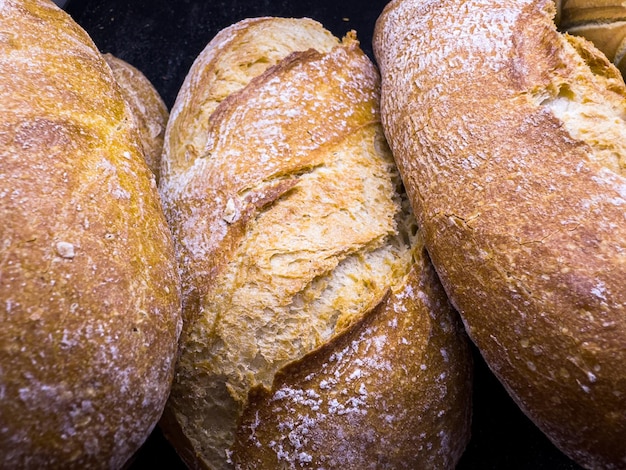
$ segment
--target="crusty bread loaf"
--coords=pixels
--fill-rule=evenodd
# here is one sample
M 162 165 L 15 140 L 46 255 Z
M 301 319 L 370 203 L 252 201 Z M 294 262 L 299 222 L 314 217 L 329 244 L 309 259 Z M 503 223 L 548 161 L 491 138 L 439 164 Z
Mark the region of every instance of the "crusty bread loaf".
M 626 89 L 617 69 L 586 40 L 558 33 L 554 23 L 554 3 L 546 0 L 514 0 L 498 3 L 479 0 L 394 0 L 387 6 L 375 25 L 374 50 L 382 73 L 382 117 L 384 129 L 406 185 L 427 248 L 449 296 L 466 323 L 468 332 L 497 376 L 526 413 L 560 449 L 587 468 L 626 469 L 626 246 L 625 193 Z
M 176 242 L 182 274 L 185 324 L 176 376 L 161 427 L 191 468 L 454 468 L 469 437 L 471 360 L 464 334 L 423 251 L 395 166 L 382 134 L 378 111 L 379 76 L 351 33 L 341 43 L 318 23 L 308 19 L 257 18 L 242 21 L 220 32 L 195 61 L 173 107 L 166 132 L 160 189 Z
M 131 64 L 107 52 L 104 57 L 111 69 L 123 96 L 131 108 L 139 133 L 140 141 L 142 145 L 145 160 L 158 181 L 160 174 L 160 162 L 163 146 L 164 134 L 169 115 L 168 109 L 157 90 L 144 74 Z
M 355 469 L 454 469 L 468 441 L 471 406 L 469 353 L 464 340 L 459 341 L 460 330 L 447 299 L 421 241 L 416 239 L 414 249 L 414 266 L 405 279 L 397 280 L 392 292 L 373 309 L 366 312 L 358 324 L 303 358 L 286 366 L 278 372 L 271 390 L 263 387 L 255 388 L 238 427 L 232 458 L 239 469 L 318 468 Z
M 194 62 L 178 94 L 178 103 L 174 105 L 169 126 L 168 144 L 164 151 L 162 170 L 166 175 L 173 171 L 179 173 L 192 165 L 206 150 L 208 134 L 198 129 L 206 129 L 209 118 L 223 100 L 245 87 L 250 80 L 278 62 L 293 51 L 305 50 L 315 45 L 317 49 L 328 51 L 337 44 L 337 40 L 328 31 L 319 28 L 312 22 L 294 32 L 290 21 L 279 20 L 271 23 L 272 28 L 263 18 L 243 21 L 226 28 L 217 35 Z M 203 101 L 192 106 L 187 104 L 191 96 L 199 96 Z M 249 27 L 258 23 L 264 26 L 263 34 L 259 34 L 259 28 Z
M 618 67 L 622 74 L 626 74 L 626 4 L 619 0 L 563 0 L 557 3 L 558 14 L 557 24 L 561 30 L 576 35 L 584 37 L 592 42 Z
M 121 467 L 145 440 L 160 418 L 171 383 L 181 323 L 179 281 L 172 242 L 155 183 L 145 163 L 131 115 L 103 58 L 85 32 L 66 14 L 48 0 L 5 0 L 0 3 L 0 115 L 0 203 L 1 223 L 0 323 L 0 468 L 112 469 Z

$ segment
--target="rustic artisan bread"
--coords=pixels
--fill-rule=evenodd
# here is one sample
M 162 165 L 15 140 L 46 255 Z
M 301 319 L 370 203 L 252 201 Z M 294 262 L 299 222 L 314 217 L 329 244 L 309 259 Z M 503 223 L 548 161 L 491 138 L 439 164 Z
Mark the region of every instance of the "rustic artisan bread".
M 587 468 L 626 469 L 626 244 L 625 195 L 626 89 L 617 69 L 586 40 L 556 32 L 553 1 L 537 0 L 497 2 L 393 0 L 377 21 L 373 48 L 383 76 L 381 110 L 384 129 L 396 159 L 432 261 L 453 304 L 461 313 L 469 334 L 496 375 L 525 412 L 561 450 Z
M 127 62 L 107 52 L 104 57 L 111 69 L 122 94 L 131 109 L 137 125 L 145 159 L 149 167 L 154 174 L 158 182 L 160 170 L 160 160 L 162 152 L 165 129 L 169 115 L 168 109 L 157 90 L 145 75 L 138 69 Z
M 469 354 L 447 299 L 421 241 L 417 239 L 413 248 L 414 266 L 404 279 L 392 280 L 393 290 L 357 324 L 298 361 L 287 365 L 277 373 L 271 390 L 260 386 L 255 388 L 241 418 L 231 458 L 240 469 L 299 468 L 378 469 L 455 468 L 468 440 L 471 409 Z
M 162 422 L 162 429 L 190 468 L 454 468 L 468 440 L 470 415 L 471 361 L 464 334 L 425 254 L 379 122 L 377 71 L 350 34 L 341 43 L 318 23 L 308 19 L 258 18 L 241 21 L 217 34 L 194 63 L 174 105 L 166 133 L 160 190 L 176 242 L 183 283 L 185 320 L 175 381 Z
M 49 0 L 5 0 L 0 3 L 1 22 L 0 35 L 0 202 L 2 246 L 0 280 L 0 468 L 119 468 L 140 447 L 158 421 L 168 395 L 181 324 L 179 281 L 171 236 L 162 211 L 155 182 L 145 163 L 130 111 L 121 96 L 110 69 L 85 32 Z
M 582 36 L 591 41 L 618 67 L 622 74 L 626 73 L 626 5 L 623 1 L 613 0 L 562 0 L 556 4 L 560 14 L 557 23 L 560 29 L 574 35 Z

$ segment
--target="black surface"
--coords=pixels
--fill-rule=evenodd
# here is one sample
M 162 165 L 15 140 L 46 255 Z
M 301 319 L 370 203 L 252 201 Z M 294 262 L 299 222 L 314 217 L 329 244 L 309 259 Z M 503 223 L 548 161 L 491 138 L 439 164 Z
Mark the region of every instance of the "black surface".
M 203 1 L 182 0 L 126 1 L 71 0 L 65 8 L 89 33 L 102 52 L 109 52 L 138 67 L 152 82 L 161 94 L 167 105 L 171 107 L 181 84 L 194 59 L 218 31 L 237 21 L 250 17 L 273 16 L 310 17 L 320 22 L 337 36 L 342 37 L 351 29 L 356 29 L 363 49 L 372 58 L 371 37 L 376 18 L 386 3 L 382 0 L 369 1 L 367 8 L 361 1 L 316 0 L 312 3 L 302 2 L 259 0 L 225 0 Z
M 112 53 L 137 67 L 152 81 L 169 107 L 173 104 L 179 88 L 193 60 L 219 30 L 243 18 L 261 16 L 306 16 L 319 21 L 337 36 L 342 36 L 351 29 L 355 29 L 365 52 L 372 58 L 371 40 L 374 24 L 387 1 L 337 0 L 315 0 L 311 2 L 224 0 L 207 1 L 175 0 L 131 1 L 71 0 L 65 8 L 87 31 L 101 51 Z M 576 470 L 580 468 L 555 448 L 550 442 L 520 411 L 475 351 L 475 379 L 473 431 L 472 439 L 459 465 L 457 470 Z M 176 470 L 185 468 L 157 429 L 135 458 L 130 470 L 160 468 Z

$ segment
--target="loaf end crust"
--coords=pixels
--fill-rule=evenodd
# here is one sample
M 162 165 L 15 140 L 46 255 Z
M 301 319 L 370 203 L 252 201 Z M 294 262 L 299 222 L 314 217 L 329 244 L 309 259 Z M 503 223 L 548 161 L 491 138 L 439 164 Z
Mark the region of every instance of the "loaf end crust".
M 165 433 L 191 468 L 231 468 L 235 463 L 244 468 L 255 464 L 257 447 L 234 447 L 243 414 L 263 406 L 249 395 L 271 388 L 283 368 L 327 344 L 339 335 L 362 333 L 362 317 L 380 303 L 388 290 L 401 284 L 410 271 L 413 254 L 411 243 L 415 229 L 394 163 L 382 133 L 378 111 L 379 76 L 374 66 L 361 50 L 353 33 L 340 42 L 312 20 L 264 18 L 239 22 L 218 35 L 197 60 L 173 108 L 166 135 L 161 192 L 178 247 L 178 258 L 182 267 L 186 326 L 181 343 L 181 358 L 163 422 Z M 469 413 L 465 407 L 454 423 L 456 442 L 450 445 L 449 463 L 459 458 L 455 450 L 466 445 Z M 447 379 L 469 392 L 470 355 L 463 355 L 463 361 L 449 365 L 465 379 L 458 382 L 454 373 Z M 265 69 L 231 79 L 232 71 L 246 70 L 261 63 L 268 64 Z M 456 328 L 454 336 L 462 348 L 467 347 L 462 331 Z M 462 392 L 463 400 L 443 404 L 454 407 L 467 405 L 468 395 Z M 295 45 L 292 38 L 307 30 L 306 40 Z M 265 49 L 284 52 L 268 61 Z M 223 96 L 221 91 L 236 83 L 235 90 Z M 195 130 L 181 123 L 196 122 Z M 397 433 L 388 438 L 401 442 Z M 309 463 L 322 466 L 321 459 Z

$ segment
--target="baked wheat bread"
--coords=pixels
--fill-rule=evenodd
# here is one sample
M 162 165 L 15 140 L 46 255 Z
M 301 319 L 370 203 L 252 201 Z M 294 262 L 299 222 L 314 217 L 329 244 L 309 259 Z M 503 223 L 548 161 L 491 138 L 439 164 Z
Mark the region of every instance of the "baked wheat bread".
M 626 246 L 625 193 L 626 90 L 619 72 L 589 41 L 557 32 L 554 22 L 554 2 L 539 0 L 493 2 L 483 1 L 393 0 L 386 8 L 375 25 L 374 50 L 382 74 L 382 121 L 432 261 L 453 304 L 461 314 L 469 334 L 494 372 L 523 410 L 563 452 L 587 468 L 626 469 Z
M 623 1 L 615 0 L 563 0 L 557 3 L 558 15 L 557 26 L 562 30 L 572 34 L 584 37 L 592 42 L 599 49 L 618 67 L 622 74 L 626 73 L 626 5 Z
M 271 390 L 260 386 L 253 389 L 237 430 L 236 441 L 232 449 L 232 459 L 238 469 L 301 468 L 373 469 L 455 468 L 469 438 L 471 405 L 468 352 L 458 325 L 440 283 L 420 239 L 413 246 L 414 264 L 407 276 L 398 282 L 376 307 L 366 312 L 359 323 L 307 355 L 277 371 Z
M 160 174 L 160 161 L 162 152 L 165 129 L 169 115 L 168 109 L 159 93 L 147 77 L 137 68 L 125 61 L 109 53 L 105 53 L 104 58 L 110 67 L 123 96 L 131 108 L 139 133 L 140 141 L 142 145 L 145 160 L 158 181 Z
M 464 334 L 425 255 L 392 158 L 382 134 L 378 110 L 379 76 L 351 33 L 341 43 L 319 24 L 309 19 L 255 18 L 236 23 L 218 34 L 195 61 L 174 104 L 166 132 L 160 189 L 176 244 L 183 282 L 185 323 L 175 381 L 161 426 L 189 468 L 454 468 L 469 438 L 471 361 Z
M 162 211 L 155 182 L 145 164 L 133 120 L 106 63 L 86 33 L 49 0 L 5 0 L 0 2 L 0 214 L 1 265 L 0 275 L 0 468 L 121 468 L 156 426 L 168 395 L 181 324 L 179 281 L 171 236 Z

